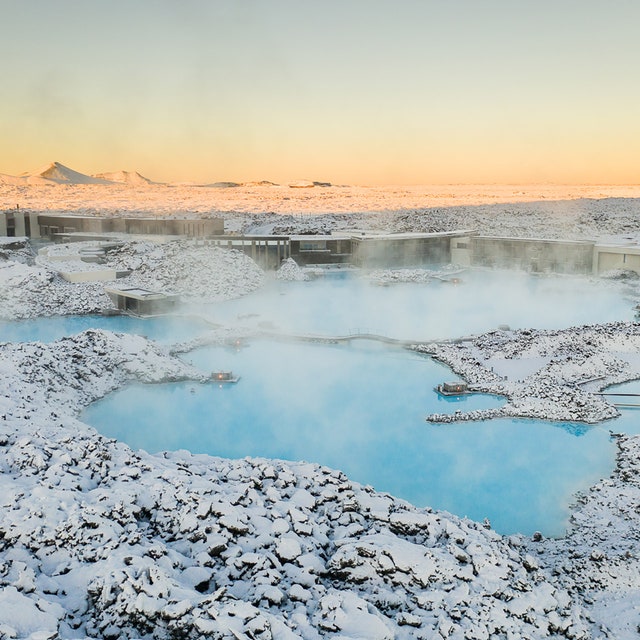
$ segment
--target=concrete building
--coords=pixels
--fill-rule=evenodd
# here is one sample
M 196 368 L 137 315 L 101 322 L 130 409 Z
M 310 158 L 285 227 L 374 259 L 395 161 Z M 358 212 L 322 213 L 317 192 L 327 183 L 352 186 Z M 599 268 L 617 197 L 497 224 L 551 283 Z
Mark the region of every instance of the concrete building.
M 510 269 L 519 269 L 534 272 L 585 274 L 593 273 L 593 251 L 594 243 L 590 241 L 576 241 L 541 239 L 479 236 L 469 238 L 467 249 L 468 255 L 467 262 L 457 262 L 458 264 Z M 465 249 L 459 248 L 457 256 L 464 258 Z
M 224 221 L 220 218 L 203 219 L 199 218 L 166 218 L 129 216 L 131 217 L 105 217 L 74 215 L 42 214 L 33 212 L 26 213 L 17 209 L 0 212 L 0 235 L 12 237 L 21 237 L 59 239 L 65 239 L 66 234 L 80 234 L 85 233 L 94 235 L 120 233 L 130 234 L 182 236 L 204 238 L 224 233 Z
M 306 235 L 294 236 L 290 237 L 291 256 L 299 265 L 322 264 L 338 264 L 351 262 L 353 253 L 353 245 L 351 236 L 347 235 L 335 234 L 337 235 Z
M 636 245 L 608 245 L 596 244 L 593 248 L 593 273 L 597 275 L 608 271 L 617 270 L 624 270 L 633 271 L 640 275 L 640 246 Z
M 466 230 L 461 231 L 434 233 L 409 233 L 351 236 L 352 250 L 352 261 L 354 265 L 365 267 L 413 267 L 417 266 L 447 264 L 451 262 L 451 252 L 452 242 L 465 243 L 473 232 Z
M 41 235 L 52 239 L 66 234 L 89 233 L 95 234 L 118 233 L 141 235 L 161 235 L 199 237 L 203 238 L 224 233 L 224 222 L 221 218 L 205 219 L 184 219 L 145 217 L 121 217 L 115 218 L 83 216 L 62 216 L 49 214 L 45 215 L 39 214 L 38 221 Z
M 105 291 L 118 309 L 136 315 L 149 316 L 167 313 L 173 310 L 177 305 L 179 301 L 179 296 L 174 294 L 166 294 L 139 288 L 124 288 L 120 289 L 105 287 Z
M 291 244 L 289 236 L 261 235 L 220 235 L 207 237 L 207 243 L 217 246 L 241 251 L 250 257 L 264 269 L 277 269 L 284 259 L 291 257 Z
M 265 269 L 277 269 L 284 259 L 291 257 L 300 265 L 352 264 L 356 266 L 372 268 L 391 268 L 449 264 L 523 270 L 544 273 L 598 274 L 615 269 L 629 270 L 640 274 L 640 246 L 604 244 L 587 241 L 482 236 L 471 230 L 434 233 L 405 233 L 381 234 L 374 231 L 348 231 L 327 235 L 274 236 L 270 235 L 224 235 L 224 220 L 220 218 L 207 219 L 193 218 L 186 219 L 147 217 L 105 217 L 26 212 L 16 209 L 0 211 L 0 237 L 46 238 L 51 240 L 112 239 L 114 234 L 200 237 L 210 244 L 243 251 Z M 69 274 L 74 281 L 80 276 Z M 103 277 L 114 277 L 105 273 Z

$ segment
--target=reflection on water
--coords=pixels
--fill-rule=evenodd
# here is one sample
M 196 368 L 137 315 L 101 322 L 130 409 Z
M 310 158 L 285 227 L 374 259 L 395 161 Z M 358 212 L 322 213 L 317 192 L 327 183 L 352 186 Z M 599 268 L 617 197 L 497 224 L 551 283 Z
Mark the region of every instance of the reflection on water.
M 542 531 L 547 535 L 560 535 L 564 529 L 572 494 L 610 472 L 615 453 L 606 428 L 586 427 L 580 439 L 573 434 L 574 425 L 560 425 L 528 420 L 498 420 L 450 425 L 430 425 L 423 419 L 428 413 L 496 407 L 502 399 L 473 393 L 461 401 L 441 397 L 432 390 L 439 383 L 452 377 L 448 369 L 433 361 L 409 352 L 377 346 L 333 347 L 304 344 L 257 342 L 238 350 L 205 347 L 186 357 L 204 371 L 231 370 L 242 377 L 237 384 L 178 384 L 129 387 L 90 407 L 83 418 L 105 434 L 149 451 L 184 448 L 190 451 L 230 457 L 258 456 L 318 462 L 345 471 L 351 478 L 423 506 L 430 506 L 479 520 L 487 517 L 501 533 Z

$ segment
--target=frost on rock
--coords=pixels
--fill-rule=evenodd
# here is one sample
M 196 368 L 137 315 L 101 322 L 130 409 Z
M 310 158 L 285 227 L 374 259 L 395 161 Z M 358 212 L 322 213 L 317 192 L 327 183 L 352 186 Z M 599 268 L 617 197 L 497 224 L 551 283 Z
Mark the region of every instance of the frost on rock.
M 609 386 L 640 378 L 640 325 L 629 322 L 618 322 L 595 326 L 577 327 L 560 330 L 541 330 L 497 331 L 452 343 L 433 345 L 416 345 L 416 350 L 429 353 L 448 365 L 469 383 L 471 390 L 505 396 L 506 402 L 501 408 L 491 410 L 432 415 L 427 418 L 433 422 L 449 422 L 510 416 L 574 422 L 595 423 L 619 416 L 618 410 L 597 392 Z
M 529 552 L 482 525 L 447 514 L 418 508 L 348 480 L 342 473 L 311 464 L 252 459 L 234 461 L 180 452 L 151 455 L 102 437 L 75 418 L 82 407 L 131 379 L 155 381 L 196 377 L 200 374 L 143 338 L 91 330 L 51 344 L 0 345 L 0 370 L 4 381 L 0 397 L 0 594 L 14 609 L 10 622 L 0 617 L 0 629 L 9 637 L 27 638 L 38 628 L 61 637 L 345 638 L 492 637 L 553 638 L 559 628 L 566 638 L 589 638 L 583 609 L 571 597 L 567 587 L 555 585 L 542 557 L 532 563 Z
M 6 251 L 12 259 L 3 260 L 0 254 L 0 319 L 22 319 L 36 316 L 98 313 L 114 307 L 104 290 L 105 283 L 116 287 L 140 287 L 154 291 L 179 294 L 182 300 L 203 302 L 240 297 L 262 286 L 264 274 L 254 261 L 240 251 L 202 245 L 194 241 L 176 240 L 160 244 L 135 240 L 107 252 L 102 269 L 123 272 L 131 271 L 130 275 L 107 283 L 99 281 L 71 283 L 63 280 L 58 271 L 96 270 L 98 266 L 79 261 L 79 252 L 82 247 L 95 247 L 95 243 L 73 243 L 69 245 L 57 245 L 49 249 L 49 254 L 57 259 L 55 263 L 39 257 L 35 265 L 16 259 L 23 254 L 16 250 Z M 70 262 L 59 261 L 66 256 Z
M 176 240 L 162 244 L 140 241 L 128 242 L 121 248 L 108 253 L 106 264 L 112 268 L 132 271 L 131 275 L 119 282 L 168 293 L 178 293 L 186 301 L 196 300 L 204 302 L 239 297 L 257 289 L 262 285 L 264 274 L 253 260 L 238 250 L 209 246 L 193 240 Z
M 310 279 L 307 275 L 292 258 L 288 258 L 282 262 L 282 263 L 276 274 L 276 279 L 287 281 L 307 281 Z

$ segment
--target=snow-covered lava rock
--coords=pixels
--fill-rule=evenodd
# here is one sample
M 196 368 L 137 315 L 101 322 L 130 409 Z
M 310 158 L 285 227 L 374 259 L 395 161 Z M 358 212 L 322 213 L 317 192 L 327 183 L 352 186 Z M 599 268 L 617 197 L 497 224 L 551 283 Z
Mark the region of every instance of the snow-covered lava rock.
M 539 330 L 497 331 L 477 336 L 435 345 L 417 345 L 415 350 L 430 354 L 448 365 L 468 382 L 472 390 L 506 396 L 506 403 L 500 408 L 464 413 L 430 415 L 427 419 L 433 422 L 448 422 L 510 416 L 574 422 L 593 423 L 619 416 L 618 410 L 599 393 L 608 386 L 640 378 L 640 325 L 632 322 L 620 322 L 558 330 Z
M 197 300 L 204 302 L 242 296 L 260 287 L 263 283 L 264 273 L 251 258 L 237 250 L 206 245 L 200 242 L 191 240 L 176 240 L 160 244 L 148 242 L 136 241 L 125 244 L 122 248 L 107 253 L 106 266 L 113 268 L 133 271 L 130 277 L 123 280 L 148 289 L 180 294 L 185 301 Z
M 282 262 L 282 263 L 276 274 L 276 279 L 287 281 L 308 281 L 309 277 L 305 272 L 292 258 L 288 258 Z
M 0 394 L 0 631 L 4 637 L 201 638 L 505 638 L 590 638 L 586 612 L 565 586 L 556 585 L 542 558 L 533 558 L 520 539 L 501 537 L 488 527 L 441 512 L 421 509 L 348 480 L 342 473 L 311 464 L 251 459 L 232 461 L 181 452 L 150 455 L 101 436 L 76 418 L 83 407 L 125 382 L 138 379 L 148 382 L 188 378 L 201 379 L 202 375 L 143 338 L 100 331 L 89 331 L 49 344 L 0 344 L 0 367 L 3 383 Z
M 177 240 L 161 243 L 133 240 L 105 253 L 105 264 L 100 268 L 132 273 L 111 283 L 99 282 L 68 283 L 57 272 L 68 270 L 91 270 L 99 267 L 79 261 L 79 251 L 84 247 L 95 247 L 97 243 L 74 243 L 52 247 L 49 253 L 56 261 L 30 255 L 30 260 L 25 259 L 25 251 L 8 251 L 4 260 L 0 251 L 0 319 L 20 319 L 42 316 L 98 313 L 114 307 L 104 290 L 105 284 L 113 284 L 117 287 L 140 287 L 154 291 L 179 294 L 184 302 L 197 301 L 203 303 L 242 296 L 262 286 L 264 273 L 253 260 L 240 251 L 210 246 L 188 240 Z

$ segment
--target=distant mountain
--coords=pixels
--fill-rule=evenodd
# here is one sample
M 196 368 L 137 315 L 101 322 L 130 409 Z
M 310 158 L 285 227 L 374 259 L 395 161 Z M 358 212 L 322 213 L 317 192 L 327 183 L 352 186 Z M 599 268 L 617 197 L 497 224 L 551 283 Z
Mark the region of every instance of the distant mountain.
M 305 188 L 324 187 L 328 187 L 333 186 L 328 182 L 310 181 L 306 180 L 302 180 L 288 184 L 290 188 Z
M 32 173 L 23 174 L 19 177 L 24 177 L 28 183 L 33 178 L 42 178 L 58 184 L 109 184 L 110 182 L 104 179 L 90 176 L 76 171 L 65 166 L 58 162 L 53 162 L 37 171 Z
M 115 172 L 110 172 L 94 174 L 91 176 L 94 178 L 109 182 L 137 186 L 154 185 L 159 184 L 143 176 L 139 172 L 120 171 Z
M 217 182 L 204 185 L 204 186 L 208 187 L 217 188 L 233 188 L 241 186 L 240 183 L 233 182 L 229 181 L 220 181 L 222 182 Z
M 29 185 L 47 185 L 51 186 L 56 184 L 55 182 L 37 175 L 24 174 L 20 176 L 14 176 L 6 174 L 0 174 L 0 184 L 8 184 L 16 186 Z
M 267 180 L 263 180 L 261 181 L 257 181 L 245 182 L 240 186 L 249 187 L 260 187 L 279 186 L 278 184 Z
M 278 187 L 282 185 L 268 180 L 242 182 L 220 181 L 211 183 L 197 182 L 188 182 L 168 183 L 156 182 L 135 171 L 126 171 L 104 172 L 88 175 L 72 169 L 58 162 L 53 162 L 33 172 L 26 172 L 16 176 L 0 173 L 0 184 L 20 186 L 25 185 L 46 185 L 50 186 L 61 185 L 114 185 L 147 186 L 158 185 L 176 187 L 201 187 L 218 189 L 244 187 Z M 292 188 L 330 187 L 332 183 L 306 180 L 301 180 L 287 184 Z

